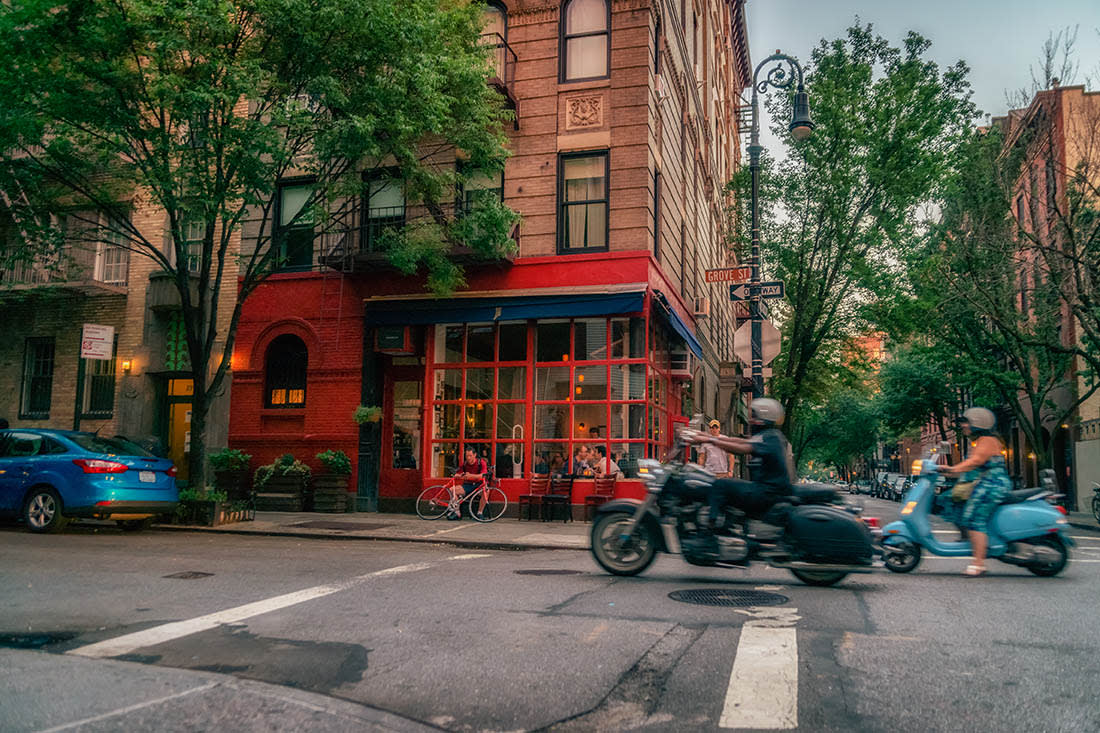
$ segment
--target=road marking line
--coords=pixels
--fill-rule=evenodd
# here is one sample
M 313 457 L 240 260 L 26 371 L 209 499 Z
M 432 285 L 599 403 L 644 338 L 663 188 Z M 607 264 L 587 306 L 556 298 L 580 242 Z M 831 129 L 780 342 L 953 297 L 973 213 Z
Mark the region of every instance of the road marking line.
M 445 530 L 439 530 L 423 536 L 428 537 L 432 537 L 449 533 L 465 529 L 470 525 L 464 524 L 459 525 Z
M 754 620 L 743 625 L 719 725 L 723 728 L 741 728 L 782 730 L 797 728 L 798 654 L 795 628 L 791 626 L 777 627 L 758 625 Z
M 346 581 L 318 586 L 274 597 L 194 618 L 162 625 L 69 650 L 67 654 L 95 658 L 115 657 L 129 653 L 137 649 L 162 643 L 227 624 L 236 622 L 346 590 L 367 580 L 423 570 L 432 567 L 433 563 L 421 562 L 384 569 L 358 576 Z
M 147 707 L 210 689 L 218 685 L 218 681 L 210 683 L 174 694 L 120 708 L 110 712 L 61 725 L 40 731 L 37 733 L 54 733 L 90 724 Z
M 452 560 L 459 560 L 476 559 L 488 557 L 491 557 L 491 555 L 487 553 L 472 553 L 468 554 L 453 556 L 447 559 Z

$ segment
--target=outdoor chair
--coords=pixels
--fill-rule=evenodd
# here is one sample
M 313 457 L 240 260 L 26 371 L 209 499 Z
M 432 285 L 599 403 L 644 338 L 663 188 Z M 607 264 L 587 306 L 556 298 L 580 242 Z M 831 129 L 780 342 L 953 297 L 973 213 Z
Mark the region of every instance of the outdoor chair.
M 544 499 L 549 494 L 550 479 L 548 475 L 540 475 L 536 474 L 531 477 L 529 491 L 519 495 L 519 501 L 518 516 L 521 521 L 524 515 L 523 511 L 526 504 L 527 510 L 527 519 L 531 521 L 534 508 L 538 508 L 541 518 L 544 512 Z
M 613 498 L 617 477 L 615 475 L 597 477 L 594 481 L 593 493 L 585 496 L 585 521 L 591 521 L 591 515 L 595 508 L 605 503 Z
M 559 475 L 551 477 L 549 493 L 543 497 L 544 514 L 543 519 L 551 522 L 554 518 L 554 509 L 560 506 L 563 510 L 563 521 L 572 521 L 572 510 L 571 499 L 572 495 L 573 475 Z

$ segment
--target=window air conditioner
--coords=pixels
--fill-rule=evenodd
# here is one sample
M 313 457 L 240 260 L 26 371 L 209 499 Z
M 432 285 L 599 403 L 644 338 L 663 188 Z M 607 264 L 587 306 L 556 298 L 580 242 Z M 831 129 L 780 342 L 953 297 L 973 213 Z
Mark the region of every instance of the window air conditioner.
M 699 296 L 694 299 L 694 315 L 698 318 L 706 318 L 710 316 L 711 305 L 709 296 Z
M 688 380 L 692 379 L 693 373 L 693 355 L 688 351 L 672 350 L 669 355 L 670 361 L 670 375 L 672 379 L 681 380 Z

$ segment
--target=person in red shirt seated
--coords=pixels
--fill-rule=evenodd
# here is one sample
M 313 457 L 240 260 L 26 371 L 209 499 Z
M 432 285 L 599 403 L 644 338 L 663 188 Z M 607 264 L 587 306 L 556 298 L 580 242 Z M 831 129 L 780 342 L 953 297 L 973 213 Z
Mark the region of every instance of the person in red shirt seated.
M 478 456 L 476 448 L 468 445 L 465 450 L 465 457 L 464 462 L 454 477 L 462 481 L 462 485 L 455 488 L 461 500 L 466 494 L 478 488 L 483 482 L 488 469 L 486 461 Z M 483 492 L 480 497 L 480 504 L 476 513 L 481 518 L 487 501 L 487 495 Z M 457 520 L 461 518 L 461 508 L 447 514 L 447 520 Z

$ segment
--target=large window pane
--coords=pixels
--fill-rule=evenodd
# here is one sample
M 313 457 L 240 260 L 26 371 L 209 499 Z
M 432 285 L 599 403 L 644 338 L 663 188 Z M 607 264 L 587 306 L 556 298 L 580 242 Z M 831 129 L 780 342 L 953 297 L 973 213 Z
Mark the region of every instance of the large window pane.
M 481 403 L 476 405 L 467 405 L 465 412 L 466 416 L 465 435 L 466 441 L 488 439 L 492 437 L 494 410 L 494 405 Z
M 436 326 L 435 345 L 435 363 L 463 363 L 463 346 L 465 326 L 461 324 L 450 324 Z
M 471 368 L 466 370 L 466 399 L 471 400 L 487 400 L 492 399 L 493 389 L 493 380 L 494 370 L 491 368 Z
M 461 462 L 459 459 L 459 447 L 457 443 L 433 443 L 432 470 L 432 475 L 436 477 L 448 477 L 453 475 Z
M 639 317 L 613 319 L 611 323 L 611 358 L 645 358 L 645 319 Z
M 493 324 L 470 324 L 467 330 L 466 362 L 489 362 L 494 360 L 495 348 L 495 330 Z
M 435 375 L 436 382 L 435 399 L 448 400 L 457 400 L 462 398 L 463 374 L 461 369 L 452 368 L 436 370 Z
M 610 438 L 615 439 L 646 439 L 646 406 L 642 404 L 632 404 L 630 405 L 611 405 Z
M 600 319 L 578 319 L 574 325 L 574 359 L 578 361 L 587 360 L 602 360 L 607 359 L 607 321 L 601 317 Z
M 539 475 L 563 473 L 568 467 L 568 443 L 535 443 L 535 454 L 532 466 L 532 472 Z
M 568 321 L 548 321 L 538 323 L 536 329 L 536 345 L 537 361 L 568 361 L 570 350 L 569 338 L 570 334 L 570 325 Z
M 495 464 L 498 478 L 523 478 L 525 471 L 525 446 L 521 443 L 497 443 Z
M 527 323 L 522 323 L 500 323 L 499 361 L 522 361 L 527 359 Z
M 645 399 L 646 379 L 646 366 L 642 364 L 620 364 L 611 366 L 611 400 L 640 400 Z
M 498 384 L 497 399 L 524 399 L 526 395 L 526 367 L 499 367 L 498 372 Z
M 566 40 L 566 79 L 582 79 L 607 76 L 607 38 L 605 34 L 572 38 Z
M 499 403 L 497 407 L 497 439 L 509 439 L 522 440 L 526 437 L 525 416 L 526 405 L 522 403 Z
M 461 414 L 461 405 L 451 404 L 435 405 L 435 427 L 434 438 L 455 439 L 459 437 Z
M 578 405 L 574 407 L 574 438 L 591 439 L 607 438 L 607 410 L 606 403 L 598 404 Z
M 606 401 L 608 396 L 607 381 L 607 367 L 600 365 L 599 366 L 575 367 L 574 399 L 586 401 L 597 400 Z
M 568 438 L 569 434 L 568 428 L 570 423 L 569 412 L 569 407 L 565 405 L 535 405 L 535 439 Z
M 606 0 L 571 0 L 565 10 L 565 26 L 564 30 L 566 35 L 603 31 L 607 29 L 607 9 Z
M 540 401 L 561 400 L 569 399 L 571 394 L 570 375 L 570 369 L 567 365 L 559 367 L 536 367 L 535 386 L 535 399 Z

